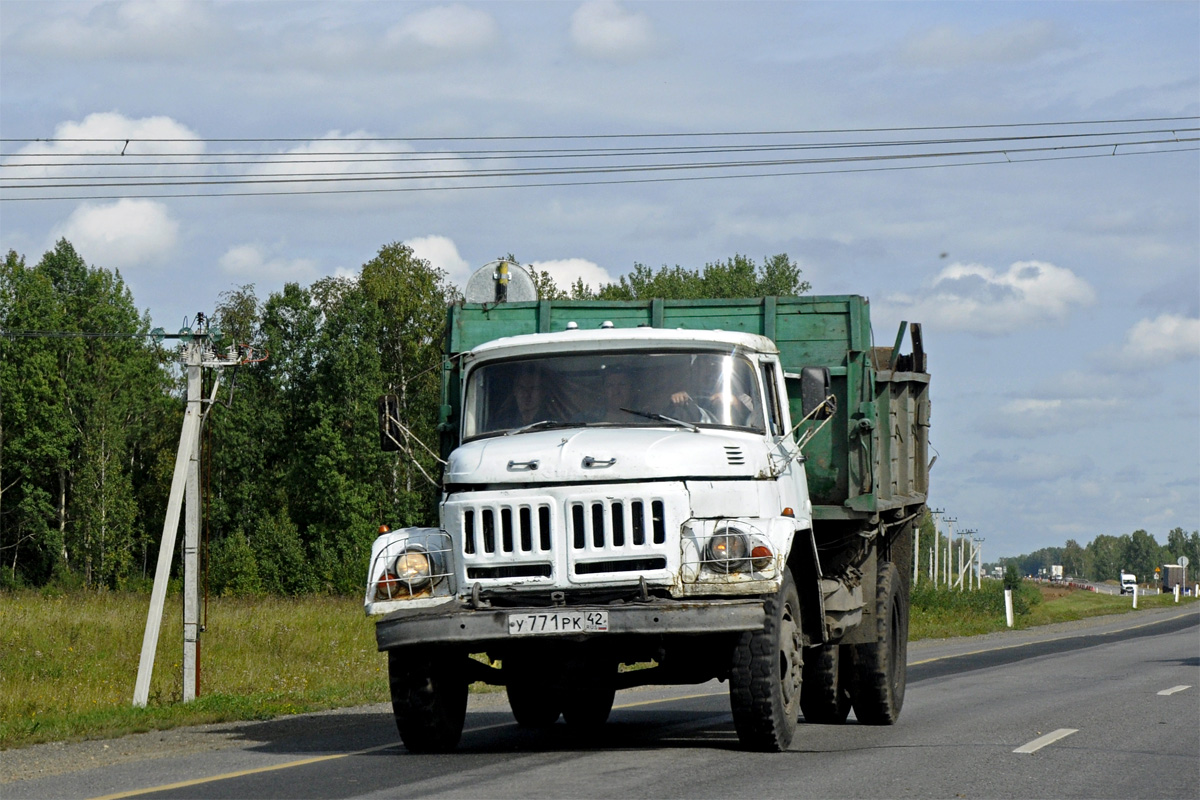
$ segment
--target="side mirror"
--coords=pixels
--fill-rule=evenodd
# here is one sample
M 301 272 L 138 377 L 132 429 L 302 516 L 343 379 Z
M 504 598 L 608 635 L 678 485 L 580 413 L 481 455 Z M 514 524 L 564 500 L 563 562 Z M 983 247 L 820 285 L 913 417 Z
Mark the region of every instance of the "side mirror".
M 836 407 L 832 401 L 822 407 L 822 404 L 831 393 L 831 386 L 830 373 L 828 367 L 804 367 L 801 372 L 801 397 L 802 415 L 806 417 L 813 413 L 812 419 L 825 419 L 833 415 Z M 813 414 L 819 406 L 820 410 Z
M 399 451 L 401 447 L 402 435 L 399 424 L 399 399 L 395 394 L 382 395 L 378 400 L 379 423 L 380 429 L 380 446 L 382 451 L 389 452 Z

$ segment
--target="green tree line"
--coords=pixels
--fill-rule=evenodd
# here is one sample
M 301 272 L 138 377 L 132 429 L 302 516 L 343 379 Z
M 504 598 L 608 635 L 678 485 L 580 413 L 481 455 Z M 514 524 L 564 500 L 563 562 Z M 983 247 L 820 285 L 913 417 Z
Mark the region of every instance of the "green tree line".
M 209 588 L 217 594 L 359 592 L 378 525 L 436 525 L 438 462 L 419 443 L 436 444 L 446 306 L 461 296 L 443 273 L 400 243 L 387 244 L 351 278 L 323 278 L 305 287 L 293 282 L 261 299 L 250 284 L 213 297 L 210 321 L 234 342 L 253 344 L 266 360 L 224 370 L 216 400 L 203 432 L 203 508 Z M 63 239 L 34 265 L 9 250 L 0 274 L 0 587 L 58 585 L 140 589 L 152 580 L 183 413 L 184 383 L 178 348 L 157 342 L 119 272 L 90 264 Z M 798 294 L 809 289 L 796 263 L 782 253 L 757 262 L 740 255 L 696 268 L 635 266 L 629 274 L 594 290 L 579 282 L 564 291 L 545 273 L 534 273 L 541 297 L 617 299 L 727 297 Z M 402 453 L 380 451 L 376 399 L 382 394 L 396 395 L 408 436 Z
M 1046 547 L 1025 555 L 1004 559 L 1004 563 L 1015 566 L 1020 574 L 1037 576 L 1044 568 L 1048 574 L 1050 565 L 1062 565 L 1064 575 L 1096 582 L 1119 579 L 1119 574 L 1123 571 L 1135 574 L 1140 582 L 1154 581 L 1156 568 L 1166 564 L 1175 564 L 1182 555 L 1189 559 L 1188 575 L 1195 576 L 1200 560 L 1200 531 L 1185 532 L 1184 528 L 1176 527 L 1168 532 L 1166 543 L 1160 546 L 1153 534 L 1141 529 L 1119 536 L 1104 534 L 1097 536 L 1084 547 L 1072 538 L 1061 547 Z

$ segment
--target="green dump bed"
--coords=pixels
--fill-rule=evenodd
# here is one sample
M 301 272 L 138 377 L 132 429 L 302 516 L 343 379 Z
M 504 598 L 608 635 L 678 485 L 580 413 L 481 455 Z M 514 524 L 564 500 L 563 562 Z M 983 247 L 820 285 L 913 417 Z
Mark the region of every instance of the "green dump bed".
M 457 303 L 448 309 L 446 352 L 449 357 L 504 336 L 565 330 L 569 321 L 583 329 L 597 328 L 606 320 L 623 329 L 649 324 L 653 327 L 733 331 L 765 335 L 778 345 L 787 379 L 793 421 L 801 419 L 800 373 L 806 367 L 828 367 L 837 407 L 832 419 L 802 423 L 796 434 L 821 426 L 804 448 L 814 519 L 859 520 L 883 511 L 914 511 L 925 502 L 928 483 L 929 380 L 918 325 L 901 325 L 893 346 L 874 347 L 867 298 L 849 295 L 715 300 L 585 301 L 564 300 L 492 304 Z M 453 446 L 453 421 L 458 419 L 458 377 L 455 358 L 448 358 L 444 384 L 443 415 L 444 447 Z M 911 327 L 912 353 L 902 356 L 897 354 L 907 327 Z

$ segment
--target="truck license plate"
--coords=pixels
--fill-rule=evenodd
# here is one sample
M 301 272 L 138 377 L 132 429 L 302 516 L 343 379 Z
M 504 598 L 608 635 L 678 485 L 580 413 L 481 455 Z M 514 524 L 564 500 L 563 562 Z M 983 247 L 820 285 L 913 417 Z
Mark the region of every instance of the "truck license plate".
M 608 632 L 608 615 L 606 611 L 559 611 L 559 612 L 508 614 L 508 634 L 513 635 L 525 635 Z

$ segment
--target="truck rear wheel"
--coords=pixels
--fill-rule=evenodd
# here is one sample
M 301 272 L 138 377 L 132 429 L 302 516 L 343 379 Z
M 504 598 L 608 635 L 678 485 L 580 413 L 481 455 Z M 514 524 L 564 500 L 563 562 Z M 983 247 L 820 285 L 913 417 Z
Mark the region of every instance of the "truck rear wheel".
M 767 599 L 764 630 L 743 633 L 735 649 L 730 679 L 730 699 L 735 728 L 741 743 L 747 749 L 768 752 L 779 752 L 787 749 L 794 737 L 800 705 L 803 665 L 801 624 L 799 598 L 790 570 L 785 570 L 782 586 L 776 595 Z
M 452 751 L 459 742 L 465 720 L 468 686 L 461 664 L 460 654 L 413 652 L 388 650 L 389 683 L 394 716 L 400 736 L 406 748 L 414 754 Z
M 877 642 L 853 645 L 851 695 L 853 708 L 859 723 L 874 725 L 892 725 L 898 720 L 903 702 L 906 684 L 906 668 L 909 610 L 902 579 L 896 566 L 890 562 L 879 564 L 876 592 L 875 621 Z
M 803 666 L 803 682 L 800 706 L 806 722 L 817 724 L 840 724 L 845 721 L 851 708 L 849 688 L 850 655 L 846 646 L 834 644 L 807 649 L 808 655 Z

